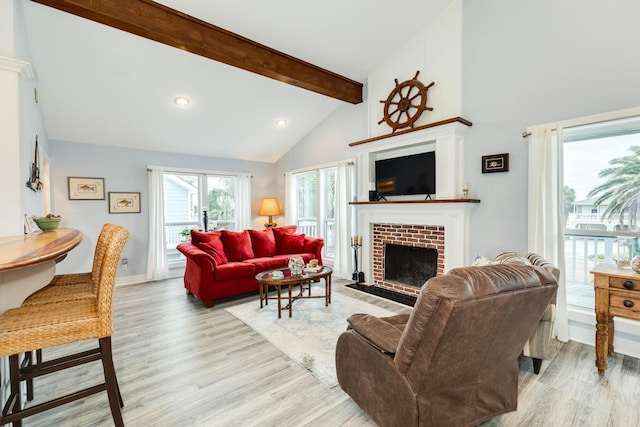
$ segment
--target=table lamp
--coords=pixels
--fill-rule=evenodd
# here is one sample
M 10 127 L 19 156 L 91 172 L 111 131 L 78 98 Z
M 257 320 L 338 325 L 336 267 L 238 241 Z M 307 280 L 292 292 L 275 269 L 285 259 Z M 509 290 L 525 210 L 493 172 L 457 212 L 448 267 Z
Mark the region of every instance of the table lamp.
M 264 216 L 268 216 L 268 222 L 264 224 L 266 228 L 273 227 L 277 226 L 277 223 L 274 222 L 272 216 L 275 215 L 280 215 L 280 210 L 276 198 L 263 198 L 259 211 L 259 215 Z

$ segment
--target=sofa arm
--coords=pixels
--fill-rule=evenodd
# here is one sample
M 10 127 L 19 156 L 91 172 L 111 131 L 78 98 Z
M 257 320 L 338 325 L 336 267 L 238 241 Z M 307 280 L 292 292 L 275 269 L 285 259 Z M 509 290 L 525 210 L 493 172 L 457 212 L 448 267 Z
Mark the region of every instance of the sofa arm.
M 313 253 L 315 258 L 318 259 L 319 264 L 323 266 L 322 257 L 322 250 L 324 246 L 324 240 L 321 238 L 305 236 L 304 243 L 305 252 Z
M 210 266 L 209 269 L 214 270 L 216 266 L 216 262 L 212 256 L 202 250 L 194 244 L 190 242 L 183 242 L 177 245 L 176 249 L 185 255 L 186 258 L 192 260 L 201 267 L 205 267 Z
M 384 353 L 391 354 L 395 354 L 398 343 L 402 335 L 402 331 L 390 323 L 380 318 L 367 314 L 358 313 L 350 316 L 347 321 L 351 329 L 352 329 L 368 341 L 372 345 Z

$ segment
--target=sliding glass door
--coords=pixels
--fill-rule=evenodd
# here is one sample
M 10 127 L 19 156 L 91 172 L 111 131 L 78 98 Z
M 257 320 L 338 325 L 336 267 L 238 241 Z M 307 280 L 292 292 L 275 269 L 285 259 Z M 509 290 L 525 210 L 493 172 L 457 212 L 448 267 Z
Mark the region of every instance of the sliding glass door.
M 335 225 L 336 167 L 316 169 L 293 174 L 296 213 L 295 214 L 295 222 L 298 226 L 298 232 L 311 236 L 324 238 L 325 243 L 323 256 L 329 260 L 333 260 L 335 247 Z
M 181 267 L 184 263 L 184 257 L 175 249 L 179 242 L 189 239 L 191 229 L 212 231 L 217 230 L 237 230 L 238 226 L 237 221 L 238 199 L 237 195 L 238 177 L 226 175 L 166 172 L 163 175 L 165 220 L 164 224 L 169 268 Z

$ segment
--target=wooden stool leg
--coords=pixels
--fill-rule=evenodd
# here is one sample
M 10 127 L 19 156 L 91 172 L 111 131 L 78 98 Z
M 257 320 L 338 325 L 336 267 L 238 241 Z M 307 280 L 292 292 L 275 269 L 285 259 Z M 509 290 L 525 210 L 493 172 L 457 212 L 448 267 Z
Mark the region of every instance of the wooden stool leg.
M 28 402 L 32 401 L 34 397 L 33 390 L 33 378 L 26 379 L 26 399 Z M 24 355 L 24 359 L 22 364 L 22 368 L 28 368 L 32 366 L 33 362 L 33 352 L 26 352 Z
M 122 402 L 116 377 L 112 356 L 111 337 L 104 337 L 99 340 L 103 367 L 109 402 L 115 426 L 117 427 L 124 427 L 124 424 L 121 411 L 121 406 Z
M 19 354 L 15 354 L 10 356 L 9 355 L 10 378 L 10 395 L 9 400 L 11 400 L 9 410 L 9 414 L 20 411 L 22 408 L 20 386 L 20 377 Z M 13 427 L 22 427 L 22 423 L 21 418 L 12 422 Z

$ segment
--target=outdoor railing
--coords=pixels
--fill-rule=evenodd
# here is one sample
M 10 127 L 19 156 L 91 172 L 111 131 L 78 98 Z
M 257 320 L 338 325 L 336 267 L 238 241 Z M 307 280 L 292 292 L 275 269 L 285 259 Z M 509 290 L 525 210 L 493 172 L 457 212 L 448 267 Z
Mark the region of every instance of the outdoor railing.
M 324 236 L 325 245 L 323 249 L 323 256 L 330 259 L 333 259 L 335 252 L 335 239 L 334 235 L 335 225 L 335 220 L 331 219 L 332 220 L 325 220 L 323 225 L 324 229 Z M 320 236 L 317 231 L 317 220 L 313 219 L 299 219 L 297 222 L 297 233 L 304 233 L 305 235 L 318 237 Z
M 620 237 L 626 237 L 634 240 L 634 247 L 638 246 L 638 233 L 600 231 L 592 230 L 572 230 L 565 230 L 565 277 L 567 288 L 567 300 L 569 304 L 593 309 L 594 305 L 593 277 L 589 272 L 599 263 L 615 263 L 618 257 L 616 241 Z

